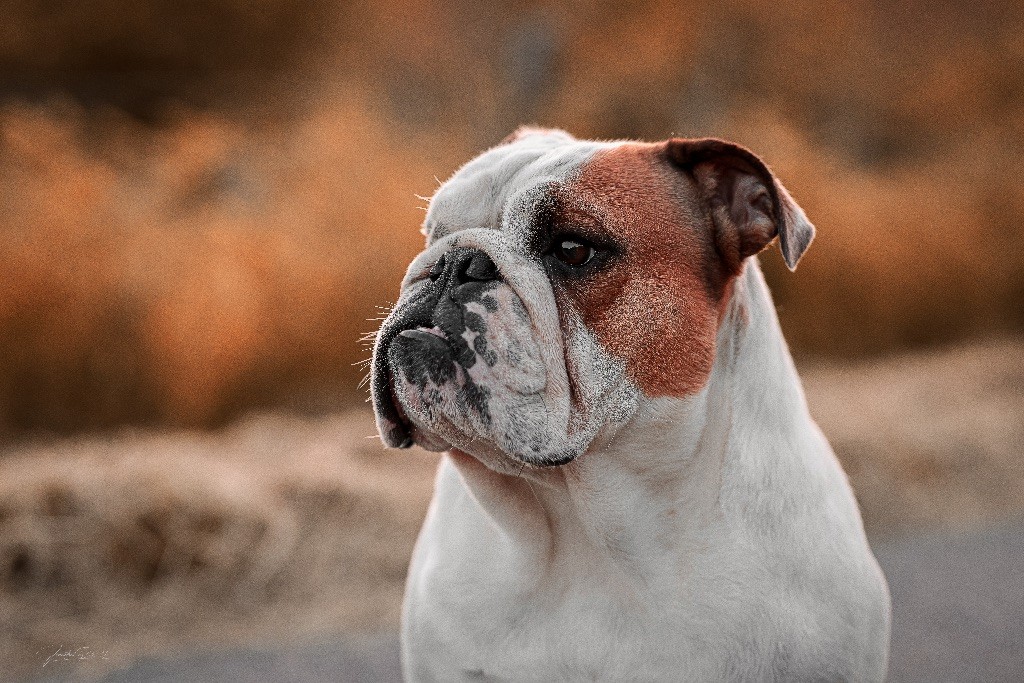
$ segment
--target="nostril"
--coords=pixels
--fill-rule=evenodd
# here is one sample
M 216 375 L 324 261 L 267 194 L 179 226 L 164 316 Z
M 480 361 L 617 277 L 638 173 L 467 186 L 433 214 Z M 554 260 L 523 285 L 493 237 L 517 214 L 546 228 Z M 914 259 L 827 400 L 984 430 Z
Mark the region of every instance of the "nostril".
M 430 280 L 437 281 L 443 274 L 445 266 L 445 256 L 441 254 L 441 256 L 430 269 L 429 274 Z
M 462 282 L 477 281 L 489 281 L 497 279 L 499 275 L 497 267 L 489 256 L 485 253 L 481 251 L 474 251 L 459 273 L 459 280 Z

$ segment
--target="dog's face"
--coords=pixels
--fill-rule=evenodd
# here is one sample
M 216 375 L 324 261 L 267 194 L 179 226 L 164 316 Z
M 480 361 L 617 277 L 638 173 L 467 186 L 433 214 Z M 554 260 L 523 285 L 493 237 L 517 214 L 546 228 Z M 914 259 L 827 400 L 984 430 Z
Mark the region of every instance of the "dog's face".
M 780 236 L 786 262 L 793 268 L 813 235 L 813 228 L 758 157 L 738 146 L 716 140 L 671 140 L 659 144 L 581 142 L 560 131 L 524 129 L 462 167 L 432 198 L 424 226 L 428 247 L 410 264 L 398 302 L 378 332 L 372 362 L 372 396 L 383 443 L 402 448 L 415 443 L 434 451 L 455 447 L 502 471 L 517 463 L 542 466 L 564 464 L 584 453 L 600 433 L 630 420 L 643 400 L 666 396 L 684 397 L 699 392 L 711 372 L 718 326 L 743 260 Z

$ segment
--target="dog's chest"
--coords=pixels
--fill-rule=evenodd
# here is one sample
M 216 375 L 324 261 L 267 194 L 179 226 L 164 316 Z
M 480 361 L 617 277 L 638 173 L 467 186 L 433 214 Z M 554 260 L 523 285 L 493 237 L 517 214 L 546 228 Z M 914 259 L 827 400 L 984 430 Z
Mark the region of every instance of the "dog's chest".
M 666 557 L 654 566 L 634 567 L 599 555 L 573 554 L 572 559 L 539 566 L 514 554 L 505 554 L 478 529 L 464 527 L 440 524 L 453 534 L 428 535 L 429 542 L 414 560 L 407 597 L 404 642 L 413 680 L 636 680 L 657 680 L 667 671 L 689 671 L 689 679 L 720 676 L 727 655 L 707 643 L 726 643 L 743 617 L 728 602 L 715 598 L 714 587 L 701 581 L 710 568 Z M 476 540 L 464 545 L 454 538 Z
M 594 566 L 579 567 L 575 577 L 551 581 L 550 574 L 542 584 L 514 579 L 477 585 L 463 582 L 456 584 L 439 577 L 424 576 L 423 597 L 449 595 L 455 590 L 462 594 L 440 609 L 432 608 L 410 617 L 406 637 L 412 650 L 432 654 L 426 664 L 432 672 L 424 679 L 450 679 L 454 676 L 486 680 L 624 680 L 653 679 L 657 671 L 664 671 L 666 656 L 680 654 L 674 642 L 685 625 L 650 593 L 628 579 Z

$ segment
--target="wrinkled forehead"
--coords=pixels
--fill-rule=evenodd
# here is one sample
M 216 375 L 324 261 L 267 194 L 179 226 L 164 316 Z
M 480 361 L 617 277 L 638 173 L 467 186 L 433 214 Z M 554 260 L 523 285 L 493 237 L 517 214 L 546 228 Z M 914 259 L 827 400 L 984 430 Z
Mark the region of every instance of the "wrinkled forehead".
M 431 201 L 424 225 L 429 244 L 460 230 L 475 228 L 502 229 L 502 217 L 507 208 L 543 191 L 554 183 L 563 182 L 577 174 L 596 152 L 620 144 L 576 140 L 562 132 L 548 132 L 529 135 L 515 142 L 492 148 L 466 164 L 438 189 Z

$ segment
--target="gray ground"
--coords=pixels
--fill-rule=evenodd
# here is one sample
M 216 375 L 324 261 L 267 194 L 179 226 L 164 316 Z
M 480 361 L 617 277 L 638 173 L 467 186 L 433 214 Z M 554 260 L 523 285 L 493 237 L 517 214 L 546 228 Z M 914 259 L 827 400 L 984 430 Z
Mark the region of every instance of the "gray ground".
M 893 599 L 894 615 L 890 678 L 894 682 L 1024 682 L 1024 520 L 983 531 L 953 536 L 940 534 L 912 537 L 876 544 L 876 553 L 888 578 Z
M 1024 679 L 1024 521 L 962 534 L 937 533 L 913 536 L 876 543 L 875 551 L 889 579 L 894 605 L 894 616 L 890 679 L 894 682 L 1018 682 Z M 395 681 L 400 679 L 397 636 L 377 636 L 340 643 L 323 643 L 273 651 L 239 650 L 195 654 L 168 660 L 144 659 L 103 679 L 104 683 L 195 681 L 234 683 L 262 682 Z

